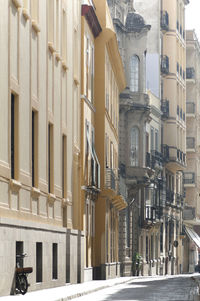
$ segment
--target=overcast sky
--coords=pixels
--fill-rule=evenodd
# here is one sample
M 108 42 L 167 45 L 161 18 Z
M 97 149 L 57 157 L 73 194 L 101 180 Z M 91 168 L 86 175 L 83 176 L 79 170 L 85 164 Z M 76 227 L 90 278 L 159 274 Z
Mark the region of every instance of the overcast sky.
M 195 29 L 195 31 L 200 42 L 200 0 L 190 0 L 190 2 L 187 6 L 186 4 L 186 29 Z

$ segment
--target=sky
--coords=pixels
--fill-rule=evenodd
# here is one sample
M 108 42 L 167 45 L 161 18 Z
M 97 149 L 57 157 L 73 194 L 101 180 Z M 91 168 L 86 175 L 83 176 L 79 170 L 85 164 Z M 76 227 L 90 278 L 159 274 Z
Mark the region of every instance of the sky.
M 186 29 L 195 29 L 195 31 L 200 42 L 200 0 L 190 0 L 190 2 L 187 6 L 186 4 L 186 20 L 185 18 L 186 25 Z

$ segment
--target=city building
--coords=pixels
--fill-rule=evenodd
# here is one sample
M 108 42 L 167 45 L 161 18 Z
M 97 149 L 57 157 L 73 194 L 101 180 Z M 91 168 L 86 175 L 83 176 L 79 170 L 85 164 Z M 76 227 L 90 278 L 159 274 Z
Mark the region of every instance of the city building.
M 81 131 L 82 135 L 81 148 L 81 154 L 82 160 L 81 164 L 82 170 L 82 180 L 81 184 L 82 190 L 82 203 L 81 227 L 84 231 L 85 235 L 84 252 L 84 281 L 92 280 L 93 278 L 94 259 L 95 253 L 94 254 L 95 224 L 95 203 L 100 192 L 100 167 L 99 160 L 96 153 L 96 145 L 98 141 L 95 141 L 95 116 L 96 110 L 95 85 L 96 72 L 95 65 L 95 39 L 100 35 L 102 30 L 97 16 L 95 7 L 92 1 L 85 1 L 82 5 L 82 19 L 81 28 L 82 32 L 81 57 Z
M 164 217 L 163 221 L 163 243 L 165 247 L 161 255 L 161 259 L 165 262 L 164 274 L 174 274 L 182 272 L 183 262 L 183 252 L 181 236 L 182 228 L 182 218 L 184 191 L 183 188 L 183 173 L 186 167 L 186 121 L 185 117 L 186 107 L 186 56 L 185 25 L 185 6 L 190 2 L 185 0 L 178 0 L 174 2 L 163 0 L 146 1 L 134 0 L 136 10 L 143 15 L 146 21 L 153 26 L 148 36 L 147 49 L 147 87 L 161 99 L 161 106 L 163 113 L 163 125 L 162 146 L 163 158 L 165 162 L 162 174 L 163 181 L 166 188 L 166 205 L 163 213 Z
M 100 166 L 100 191 L 95 206 L 95 220 L 94 265 L 94 279 L 109 279 L 120 275 L 120 265 L 118 255 L 118 245 L 119 241 L 118 234 L 118 218 L 120 210 L 124 209 L 127 205 L 119 190 L 118 173 L 118 156 L 119 136 L 118 132 L 119 114 L 119 93 L 122 92 L 126 85 L 124 71 L 120 54 L 118 48 L 117 39 L 109 9 L 106 0 L 93 0 L 96 10 L 96 14 L 100 23 L 102 30 L 101 34 L 95 39 L 95 56 L 94 54 L 95 81 L 94 85 L 95 113 L 94 121 L 95 127 L 95 143 L 96 153 Z
M 7 295 L 15 292 L 15 278 L 16 254 L 27 253 L 22 265 L 33 267 L 33 273 L 29 275 L 30 291 L 63 285 L 67 282 L 76 282 L 80 280 L 81 258 L 84 237 L 79 223 L 81 198 L 80 151 L 80 89 L 81 77 L 80 66 L 81 26 L 81 5 L 79 0 L 67 1 L 10 0 L 1 2 L 0 18 L 1 36 L 1 52 L 0 61 L 2 65 L 0 79 L 1 92 L 0 99 L 1 106 L 0 117 L 0 228 L 1 245 L 0 260 L 1 265 L 0 278 L 0 295 Z
M 185 239 L 183 240 L 184 250 L 184 262 L 183 271 L 191 273 L 194 271 L 199 259 L 198 254 L 198 249 L 200 246 L 200 237 L 199 239 L 200 231 L 200 212 L 199 203 L 200 199 L 199 182 L 199 178 L 200 174 L 199 167 L 200 151 L 199 153 L 200 119 L 200 113 L 199 100 L 200 94 L 199 90 L 200 76 L 200 48 L 198 39 L 194 30 L 187 30 L 186 33 L 186 111 L 187 135 L 186 140 L 187 162 L 187 170 L 184 174 L 184 186 L 186 194 L 185 201 L 185 207 L 183 212 L 183 216 L 185 228 Z

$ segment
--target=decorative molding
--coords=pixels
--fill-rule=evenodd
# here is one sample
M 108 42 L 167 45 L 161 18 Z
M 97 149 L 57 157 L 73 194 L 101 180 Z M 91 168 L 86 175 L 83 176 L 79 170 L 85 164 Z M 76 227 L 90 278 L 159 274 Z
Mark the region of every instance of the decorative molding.
M 31 196 L 34 198 L 38 199 L 41 194 L 41 192 L 38 188 L 34 187 L 32 187 L 31 192 Z
M 59 52 L 56 52 L 55 55 L 55 57 L 58 62 L 61 61 L 62 61 L 62 59 Z
M 65 60 L 62 60 L 62 67 L 65 71 L 69 69 Z
M 17 9 L 21 7 L 22 7 L 22 0 L 12 0 L 13 3 Z
M 40 30 L 40 26 L 38 24 L 35 20 L 32 20 L 32 28 L 36 31 L 34 32 L 38 33 L 42 30 Z
M 48 42 L 48 47 L 51 53 L 54 54 L 52 53 L 56 52 L 56 50 L 52 42 Z
M 80 83 L 80 82 L 76 76 L 74 76 L 74 82 L 77 87 Z
M 25 8 L 23 8 L 22 13 L 25 19 L 27 20 L 31 19 L 31 17 L 27 9 Z
M 56 199 L 56 195 L 51 193 L 49 193 L 48 196 L 48 201 L 50 204 L 54 204 L 54 203 Z
M 18 95 L 20 94 L 20 88 L 19 83 L 17 79 L 15 77 L 11 76 L 10 81 L 10 89 L 15 93 Z
M 93 6 L 91 5 L 83 4 L 82 7 L 81 15 L 85 17 L 90 28 L 95 38 L 101 33 L 102 29 L 96 14 Z
M 20 188 L 21 190 L 22 184 L 20 182 L 14 179 L 10 179 L 10 187 L 13 192 L 19 192 Z

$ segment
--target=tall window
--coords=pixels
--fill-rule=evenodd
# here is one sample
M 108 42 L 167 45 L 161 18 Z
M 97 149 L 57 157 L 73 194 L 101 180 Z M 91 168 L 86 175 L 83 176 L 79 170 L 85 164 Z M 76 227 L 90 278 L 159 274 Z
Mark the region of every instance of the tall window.
M 131 130 L 130 139 L 130 165 L 133 166 L 138 166 L 139 162 L 139 131 L 137 127 L 133 127 Z
M 53 243 L 52 246 L 52 279 L 58 279 L 58 245 L 57 243 Z
M 53 193 L 53 171 L 54 173 L 53 166 L 54 166 L 53 159 L 53 126 L 54 125 L 50 124 L 48 126 L 48 191 L 49 193 Z
M 138 56 L 135 55 L 131 57 L 130 64 L 130 90 L 133 92 L 138 92 L 139 90 L 139 60 Z
M 66 137 L 64 134 L 62 137 L 62 197 L 65 198 L 66 198 L 66 189 L 67 173 L 67 161 L 66 144 Z
M 154 150 L 154 130 L 155 129 L 151 128 L 151 150 Z
M 36 282 L 42 282 L 42 243 L 40 242 L 36 242 Z
M 17 148 L 18 130 L 18 104 L 16 98 L 17 97 L 13 94 L 11 94 L 11 177 L 12 179 L 16 179 L 17 177 L 17 168 L 18 170 L 17 161 L 18 163 L 17 156 Z
M 32 185 L 33 187 L 37 187 L 38 183 L 37 181 L 38 179 L 37 173 L 38 171 L 37 167 L 38 165 L 38 113 L 34 111 L 32 111 Z
M 155 150 L 158 151 L 159 149 L 159 140 L 157 139 L 159 139 L 158 135 L 158 131 L 156 129 L 155 131 Z

